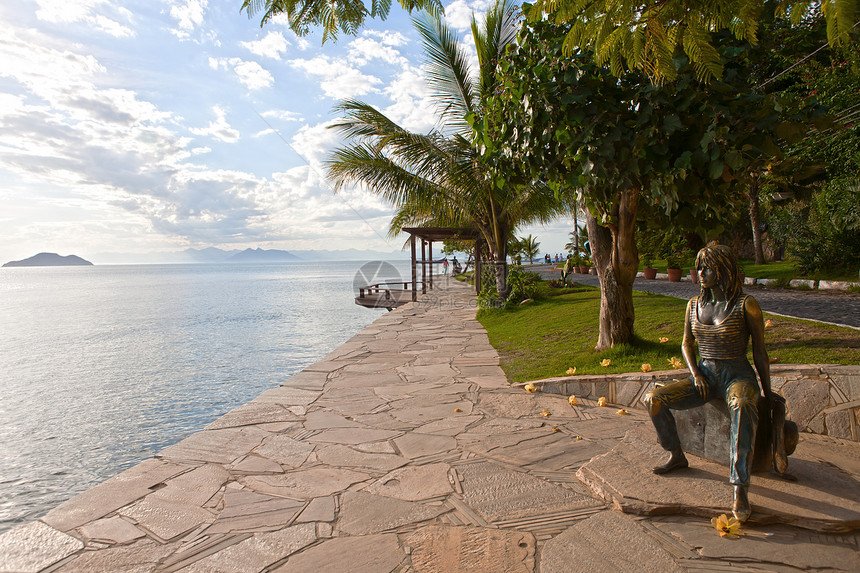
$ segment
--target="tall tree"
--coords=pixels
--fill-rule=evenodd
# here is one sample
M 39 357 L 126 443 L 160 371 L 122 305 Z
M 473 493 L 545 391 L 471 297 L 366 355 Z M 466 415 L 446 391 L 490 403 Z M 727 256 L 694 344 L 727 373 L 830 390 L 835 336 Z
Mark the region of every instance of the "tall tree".
M 427 60 L 426 75 L 431 97 L 436 101 L 440 128 L 425 134 L 409 132 L 368 104 L 353 100 L 344 102 L 335 108 L 346 116 L 331 127 L 342 133 L 351 144 L 336 150 L 327 164 L 328 175 L 337 189 L 348 183 L 360 183 L 389 201 L 396 209 L 389 231 L 396 235 L 404 225 L 472 226 L 480 231 L 494 264 L 497 292 L 503 298 L 507 298 L 507 247 L 518 225 L 534 222 L 547 222 L 563 210 L 552 191 L 541 182 L 516 188 L 496 184 L 479 160 L 479 151 L 473 142 L 473 124 L 483 122 L 482 100 L 496 89 L 496 62 L 516 35 L 518 19 L 511 0 L 497 0 L 481 23 L 472 18 L 472 35 L 475 41 L 480 68 L 474 76 L 468 65 L 469 57 L 456 34 L 437 15 L 427 14 L 413 20 L 423 39 Z
M 692 63 L 697 77 L 706 80 L 722 77 L 723 66 L 719 51 L 710 38 L 713 32 L 728 30 L 738 39 L 757 44 L 760 20 L 768 11 L 798 24 L 817 6 L 827 21 L 827 37 L 832 45 L 848 45 L 850 31 L 857 21 L 858 0 L 698 0 L 694 2 L 685 0 L 536 0 L 532 16 L 536 21 L 548 15 L 557 24 L 570 24 L 565 40 L 565 54 L 571 54 L 578 50 L 592 50 L 599 64 L 609 64 L 614 75 L 622 75 L 626 69 L 640 70 L 656 83 L 676 78 L 677 71 L 673 61 L 677 47 L 681 47 Z
M 568 30 L 545 20 L 531 20 L 502 65 L 500 91 L 486 104 L 491 111 L 481 134 L 487 148 L 483 160 L 498 173 L 507 175 L 502 184 L 526 184 L 543 179 L 560 191 L 571 188 L 587 210 L 587 225 L 593 261 L 601 283 L 600 332 L 596 348 L 603 349 L 632 340 L 634 319 L 632 287 L 639 263 L 634 231 L 639 219 L 662 217 L 664 224 L 703 235 L 716 228 L 730 206 L 738 204 L 731 188 L 736 173 L 760 156 L 770 154 L 774 145 L 772 125 L 779 117 L 771 97 L 751 94 L 740 88 L 732 59 L 742 57 L 744 49 L 736 47 L 727 34 L 718 45 L 727 64 L 723 80 L 707 86 L 696 80 L 694 67 L 683 55 L 676 57 L 676 80 L 656 87 L 644 75 L 632 72 L 615 77 L 586 50 L 565 54 L 562 46 Z M 737 122 L 769 129 L 734 129 Z
M 247 12 L 249 19 L 262 11 L 261 27 L 274 17 L 282 14 L 287 16 L 290 27 L 298 36 L 305 36 L 312 27 L 321 27 L 323 31 L 323 44 L 330 38 L 336 40 L 338 32 L 354 36 L 363 25 L 367 17 L 386 19 L 392 4 L 391 0 L 370 0 L 369 4 L 363 0 L 243 0 L 241 10 Z M 441 0 L 399 0 L 401 7 L 411 13 L 414 10 L 426 10 L 437 15 L 442 12 Z
M 530 263 L 533 263 L 535 258 L 539 255 L 540 249 L 540 242 L 536 240 L 537 239 L 530 234 L 526 237 L 522 237 L 520 241 L 522 245 L 523 252 L 528 258 Z

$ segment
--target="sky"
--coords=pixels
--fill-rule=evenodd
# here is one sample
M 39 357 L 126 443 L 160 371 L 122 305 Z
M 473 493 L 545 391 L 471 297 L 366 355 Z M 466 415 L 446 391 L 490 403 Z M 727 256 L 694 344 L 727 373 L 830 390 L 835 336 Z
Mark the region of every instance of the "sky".
M 43 251 L 78 255 L 97 263 L 101 254 L 171 252 L 215 246 L 226 250 L 252 248 L 296 250 L 357 248 L 390 252 L 401 249 L 405 238 L 387 236 L 392 208 L 380 198 L 360 188 L 347 187 L 335 194 L 323 175 L 322 161 L 342 142 L 329 126 L 337 117 L 333 106 L 347 97 L 369 102 L 406 128 L 424 132 L 434 127 L 434 109 L 424 90 L 421 43 L 410 19 L 395 1 L 387 21 L 370 20 L 356 36 L 342 35 L 322 46 L 320 30 L 298 38 L 281 18 L 260 26 L 261 16 L 240 12 L 241 0 L 23 0 L 0 3 L 0 262 L 23 259 Z M 470 47 L 469 17 L 486 9 L 489 0 L 456 0 L 445 4 L 447 21 Z M 544 252 L 561 252 L 573 221 L 560 220 L 550 225 L 519 229 L 518 235 L 535 234 Z

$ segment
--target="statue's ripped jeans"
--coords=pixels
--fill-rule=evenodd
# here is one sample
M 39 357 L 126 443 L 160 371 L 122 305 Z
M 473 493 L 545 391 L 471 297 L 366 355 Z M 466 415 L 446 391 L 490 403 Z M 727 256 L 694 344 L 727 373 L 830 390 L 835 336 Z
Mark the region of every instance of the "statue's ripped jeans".
M 731 436 L 730 483 L 736 485 L 748 485 L 758 419 L 757 401 L 760 391 L 756 375 L 745 356 L 731 359 L 701 359 L 698 364 L 707 381 L 703 394 L 695 385 L 692 377 L 688 380 L 675 382 L 656 388 L 644 396 L 661 446 L 668 451 L 680 449 L 680 442 L 672 409 L 688 409 L 701 406 L 710 400 L 722 398 L 728 407 L 731 423 Z

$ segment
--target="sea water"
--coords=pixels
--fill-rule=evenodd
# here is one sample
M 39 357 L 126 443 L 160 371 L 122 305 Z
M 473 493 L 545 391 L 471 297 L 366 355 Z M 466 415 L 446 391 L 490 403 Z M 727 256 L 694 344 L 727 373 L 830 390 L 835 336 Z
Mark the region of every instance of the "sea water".
M 120 265 L 76 267 L 0 268 L 0 532 L 41 516 L 51 508 L 203 428 L 228 411 L 247 402 L 333 350 L 386 311 L 356 306 L 354 286 L 374 279 L 380 271 L 385 279 L 409 276 L 409 261 L 396 261 L 391 266 L 356 262 L 307 262 L 255 264 Z

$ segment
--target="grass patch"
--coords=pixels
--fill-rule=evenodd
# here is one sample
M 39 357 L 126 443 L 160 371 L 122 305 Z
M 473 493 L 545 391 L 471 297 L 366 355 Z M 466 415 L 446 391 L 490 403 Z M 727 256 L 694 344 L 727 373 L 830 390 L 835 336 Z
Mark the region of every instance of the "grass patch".
M 487 331 L 491 343 L 500 354 L 502 368 L 512 383 L 563 375 L 571 367 L 577 367 L 577 374 L 603 374 L 639 371 L 642 363 L 649 363 L 654 371 L 671 369 L 668 358 L 681 356 L 680 346 L 683 334 L 683 323 L 686 300 L 633 291 L 636 317 L 633 343 L 601 352 L 594 351 L 598 335 L 600 292 L 596 287 L 578 286 L 566 289 L 548 289 L 539 282 L 542 298 L 510 310 L 480 309 L 478 319 Z M 860 364 L 860 338 L 855 330 L 765 314 L 765 318 L 771 320 L 772 326 L 766 329 L 766 344 L 770 357 L 782 363 L 807 363 Z M 608 357 L 612 363 L 607 367 L 601 366 L 600 362 Z M 659 343 L 661 337 L 669 338 L 667 342 Z

